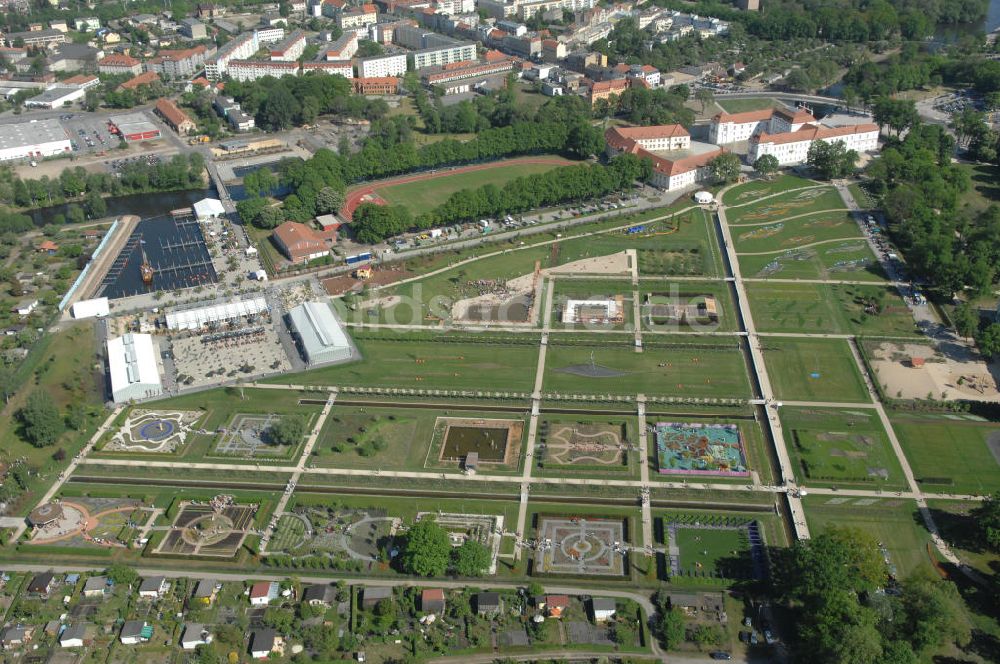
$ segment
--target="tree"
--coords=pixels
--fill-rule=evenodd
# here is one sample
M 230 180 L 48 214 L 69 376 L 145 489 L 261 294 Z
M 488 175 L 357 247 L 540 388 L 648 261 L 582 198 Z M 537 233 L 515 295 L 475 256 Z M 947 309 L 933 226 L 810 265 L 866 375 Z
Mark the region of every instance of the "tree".
M 909 637 L 908 642 L 917 654 L 953 642 L 961 646 L 967 645 L 971 637 L 971 630 L 964 616 L 963 601 L 954 584 L 948 581 L 920 576 L 908 579 L 903 585 L 902 602 L 905 619 L 903 627 Z
M 780 166 L 778 159 L 774 155 L 766 154 L 760 157 L 754 162 L 753 167 L 764 177 L 768 179 L 779 170 Z
M 139 575 L 134 569 L 121 563 L 114 563 L 105 570 L 105 576 L 116 585 L 121 586 L 135 586 L 139 580 Z
M 963 302 L 955 308 L 952 314 L 952 318 L 955 328 L 959 335 L 965 338 L 972 338 L 978 330 L 980 318 L 978 308 L 973 306 L 968 302 Z
M 695 99 L 700 103 L 702 114 L 704 114 L 708 105 L 714 103 L 714 94 L 712 90 L 708 88 L 702 87 L 695 92 Z
M 873 104 L 873 120 L 879 125 L 880 131 L 885 127 L 896 132 L 897 137 L 905 130 L 919 123 L 919 118 L 914 101 L 903 99 L 894 99 L 887 97 L 879 97 Z
M 301 415 L 286 415 L 269 425 L 267 432 L 267 441 L 276 445 L 295 446 L 301 441 L 306 432 L 306 421 Z
M 258 115 L 258 123 L 267 129 L 278 130 L 285 129 L 293 125 L 294 118 L 298 115 L 301 107 L 299 102 L 286 87 L 277 84 L 270 91 L 260 108 Z
M 452 551 L 453 565 L 457 575 L 474 577 L 483 575 L 489 566 L 491 557 L 489 549 L 481 543 L 467 537 L 463 543 Z
M 14 367 L 0 361 L 0 393 L 5 404 L 8 402 L 10 396 L 15 392 L 16 388 L 15 380 L 16 372 Z
M 684 640 L 685 632 L 685 622 L 683 613 L 677 607 L 672 607 L 663 611 L 660 617 L 659 626 L 660 635 L 664 648 L 668 650 L 676 649 Z
M 736 154 L 729 152 L 725 152 L 712 159 L 708 164 L 714 178 L 723 183 L 727 183 L 735 181 L 739 177 L 740 169 L 740 162 L 739 158 Z
M 97 218 L 103 216 L 107 211 L 107 207 L 106 203 L 99 193 L 94 191 L 88 193 L 85 202 L 85 206 L 88 216 L 92 218 Z
M 813 142 L 808 150 L 807 161 L 808 165 L 813 168 L 822 179 L 832 179 L 846 176 L 854 172 L 858 159 L 858 155 L 856 151 L 848 149 L 843 141 L 828 142 L 819 140 Z
M 981 330 L 979 334 L 976 338 L 977 345 L 981 353 L 990 360 L 1000 356 L 1000 323 L 992 323 Z
M 64 431 L 64 422 L 57 407 L 49 394 L 41 390 L 36 390 L 30 394 L 25 405 L 20 412 L 20 419 L 24 426 L 24 433 L 27 441 L 36 447 L 43 447 L 55 443 Z
M 978 530 L 979 537 L 986 548 L 996 551 L 1000 551 L 1000 488 L 984 499 L 981 504 L 974 509 L 972 514 Z
M 315 202 L 317 214 L 335 214 L 342 208 L 345 201 L 344 192 L 329 186 L 325 186 L 317 193 Z
M 451 547 L 448 534 L 434 519 L 426 517 L 411 526 L 407 532 L 400 563 L 404 572 L 421 576 L 442 576 L 447 571 L 451 552 Z

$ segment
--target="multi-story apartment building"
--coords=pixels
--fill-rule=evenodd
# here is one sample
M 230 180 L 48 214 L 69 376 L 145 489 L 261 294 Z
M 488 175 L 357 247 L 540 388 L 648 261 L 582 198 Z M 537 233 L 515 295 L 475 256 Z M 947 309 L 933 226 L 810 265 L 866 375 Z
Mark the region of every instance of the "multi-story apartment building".
M 358 78 L 352 79 L 355 94 L 378 95 L 397 94 L 399 91 L 400 79 L 396 77 L 375 77 L 371 78 Z
M 100 59 L 97 64 L 99 73 L 116 75 L 125 74 L 132 76 L 136 76 L 142 73 L 142 62 L 126 54 L 113 54 Z
M 346 31 L 364 27 L 377 23 L 377 10 L 374 4 L 366 4 L 359 7 L 354 7 L 341 9 L 337 14 L 338 25 L 342 30 Z
M 279 78 L 287 76 L 297 76 L 299 72 L 299 66 L 298 62 L 244 60 L 231 60 L 228 64 L 227 73 L 229 77 L 239 81 L 252 81 L 269 76 Z
M 208 79 L 214 81 L 220 80 L 227 72 L 230 61 L 235 60 L 243 60 L 253 55 L 259 49 L 258 32 L 252 32 L 238 35 L 221 47 L 214 56 L 205 61 L 205 74 Z
M 300 30 L 295 30 L 283 40 L 270 48 L 270 59 L 273 61 L 285 61 L 283 62 L 295 61 L 301 56 L 305 49 L 306 45 L 306 36 L 304 32 Z
M 808 124 L 794 131 L 772 134 L 766 132 L 754 135 L 749 141 L 747 161 L 752 164 L 760 157 L 766 154 L 773 155 L 781 165 L 791 165 L 806 162 L 810 147 L 817 141 L 831 143 L 842 142 L 846 148 L 860 153 L 878 150 L 879 127 L 874 124 L 864 124 L 830 127 Z
M 160 50 L 156 56 L 145 63 L 145 69 L 175 79 L 189 77 L 193 75 L 205 65 L 206 59 L 211 57 L 212 52 L 204 44 L 192 48 L 179 50 Z
M 394 54 L 396 55 L 378 56 L 360 59 L 357 63 L 359 78 L 375 78 L 397 76 L 401 76 L 405 74 L 407 70 L 407 58 L 405 54 Z
M 476 59 L 476 42 L 463 42 L 453 41 L 450 45 L 436 46 L 419 50 L 412 53 L 414 68 L 418 70 L 427 67 L 445 65 L 457 62 L 472 60 Z
M 353 67 L 351 60 L 341 60 L 339 61 L 322 61 L 306 62 L 302 64 L 302 71 L 303 75 L 311 71 L 318 71 L 330 74 L 337 74 L 349 79 L 354 78 Z
M 258 49 L 261 45 L 274 43 L 282 41 L 285 37 L 285 28 L 281 26 L 275 26 L 273 27 L 259 27 L 253 32 L 256 36 Z
M 351 32 L 344 34 L 330 45 L 325 48 L 324 56 L 327 61 L 335 61 L 348 60 L 354 56 L 358 49 L 359 40 L 356 33 Z

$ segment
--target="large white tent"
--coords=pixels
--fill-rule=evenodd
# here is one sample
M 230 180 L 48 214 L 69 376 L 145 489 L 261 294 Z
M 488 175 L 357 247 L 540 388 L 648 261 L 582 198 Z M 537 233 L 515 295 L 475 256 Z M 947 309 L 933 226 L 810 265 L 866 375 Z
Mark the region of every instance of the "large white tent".
M 204 221 L 212 218 L 225 216 L 225 209 L 221 201 L 217 199 L 205 198 L 195 203 L 193 207 L 196 217 L 200 221 Z
M 269 310 L 265 298 L 258 297 L 252 299 L 229 302 L 192 309 L 168 312 L 166 316 L 167 327 L 171 330 L 198 330 L 211 323 L 232 320 L 257 314 Z
M 351 343 L 329 305 L 319 301 L 309 301 L 290 310 L 288 314 L 293 331 L 300 341 L 302 351 L 308 364 L 312 365 L 350 359 L 352 352 Z
M 150 334 L 129 333 L 122 336 L 109 339 L 107 343 L 107 351 L 112 397 L 115 402 L 119 403 L 156 396 L 162 393 L 162 385 L 156 355 L 156 348 Z

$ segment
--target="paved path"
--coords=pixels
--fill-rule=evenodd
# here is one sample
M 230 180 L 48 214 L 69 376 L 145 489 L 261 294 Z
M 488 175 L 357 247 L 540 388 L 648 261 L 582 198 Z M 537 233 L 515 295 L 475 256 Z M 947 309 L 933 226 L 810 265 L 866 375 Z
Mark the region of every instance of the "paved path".
M 328 398 L 314 426 L 307 439 L 291 477 L 288 482 L 285 490 L 280 498 L 267 528 L 261 538 L 260 547 L 260 554 L 266 554 L 267 546 L 277 526 L 280 517 L 284 514 L 289 500 L 298 482 L 305 471 L 312 452 L 327 418 L 331 411 L 337 397 L 337 393 L 335 389 L 329 392 Z
M 637 399 L 639 442 L 639 454 L 641 491 L 640 495 L 643 543 L 647 556 L 653 555 L 655 543 L 653 537 L 652 517 L 651 513 L 650 494 L 648 440 L 648 433 L 646 417 L 645 398 L 644 394 L 638 394 Z
M 757 334 L 733 241 L 731 231 L 726 220 L 724 205 L 720 202 L 717 211 L 724 249 L 727 253 L 736 292 L 736 301 L 746 331 L 751 363 L 750 370 L 756 374 L 762 399 L 764 400 L 768 426 L 770 430 L 779 464 L 780 478 L 787 487 L 793 488 L 796 482 L 791 459 L 787 449 L 781 422 L 775 409 L 772 413 L 770 407 L 775 401 L 761 347 L 761 341 Z M 798 539 L 809 539 L 810 535 L 801 500 L 797 491 L 791 490 L 786 493 L 788 503 L 791 513 L 793 530 Z M 721 201 L 722 193 L 717 198 Z

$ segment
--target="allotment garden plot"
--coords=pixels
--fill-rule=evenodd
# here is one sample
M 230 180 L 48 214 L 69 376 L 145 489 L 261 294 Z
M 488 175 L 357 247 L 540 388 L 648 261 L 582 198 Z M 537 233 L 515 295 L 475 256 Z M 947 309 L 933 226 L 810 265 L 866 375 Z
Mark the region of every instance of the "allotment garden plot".
M 767 574 L 766 543 L 761 525 L 756 519 L 733 515 L 680 513 L 664 515 L 661 519 L 664 542 L 667 549 L 668 566 L 671 577 L 714 578 L 736 580 L 751 579 L 762 580 Z
M 559 473 L 572 472 L 620 473 L 630 471 L 630 460 L 636 453 L 635 441 L 630 439 L 628 422 L 574 420 L 555 418 L 546 418 L 539 423 L 535 452 L 536 460 L 540 469 Z M 632 424 L 633 436 L 635 424 Z
M 154 550 L 154 554 L 162 554 L 224 558 L 234 557 L 253 527 L 254 519 L 260 504 L 237 504 L 232 496 L 220 495 L 208 501 L 184 501 L 179 504 L 176 515 L 163 538 Z
M 195 424 L 204 414 L 200 411 L 134 409 L 125 413 L 124 421 L 102 448 L 105 452 L 127 452 L 173 454 L 183 447 Z
M 805 483 L 824 485 L 853 485 L 894 488 L 904 488 L 905 484 L 901 469 L 884 430 L 874 409 L 786 408 L 781 409 L 782 422 L 790 439 L 789 451 L 796 463 L 797 471 Z
M 581 516 L 563 517 L 552 515 L 537 515 L 537 524 L 533 574 L 582 575 L 608 577 L 620 577 L 626 573 L 627 552 L 626 521 L 619 519 L 610 519 Z

